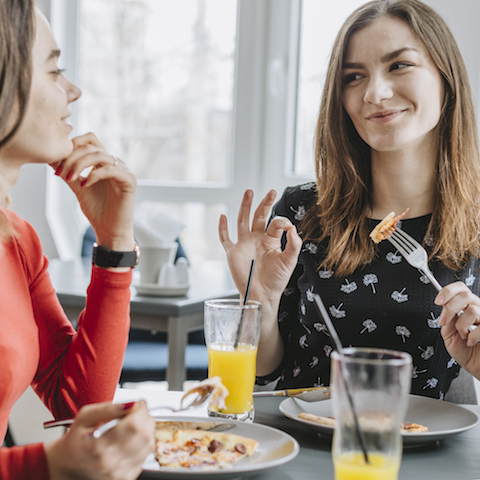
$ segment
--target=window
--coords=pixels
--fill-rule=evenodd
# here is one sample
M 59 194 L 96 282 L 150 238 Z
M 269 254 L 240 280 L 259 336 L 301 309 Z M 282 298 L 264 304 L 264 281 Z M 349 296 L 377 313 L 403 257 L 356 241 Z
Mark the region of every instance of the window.
M 123 158 L 139 179 L 196 183 L 227 182 L 230 157 L 230 137 L 232 122 L 237 1 L 233 0 L 183 0 L 175 2 L 167 0 L 81 0 L 81 25 L 79 65 L 80 69 L 79 82 L 84 93 L 78 109 L 79 129 L 95 131 L 108 150 Z M 99 38 L 104 40 L 98 49 Z
M 74 110 L 75 135 L 93 130 L 110 152 L 123 158 L 139 178 L 137 193 L 138 208 L 160 210 L 181 219 L 187 225 L 180 238 L 193 263 L 225 258 L 216 233 L 219 213 L 228 213 L 233 239 L 239 203 L 246 187 L 255 190 L 255 203 L 272 187 L 280 193 L 285 187 L 314 179 L 312 150 L 314 129 L 326 59 L 339 25 L 360 0 L 344 0 L 340 9 L 338 3 L 313 0 L 165 0 L 50 0 L 52 27 L 63 53 L 61 59 L 69 78 L 81 87 L 84 93 Z M 65 252 L 74 245 L 84 223 L 66 218 L 64 197 L 71 193 L 59 188 L 47 188 L 55 198 L 49 201 L 49 222 L 70 222 L 52 227 L 59 242 L 63 241 L 62 258 L 70 257 Z

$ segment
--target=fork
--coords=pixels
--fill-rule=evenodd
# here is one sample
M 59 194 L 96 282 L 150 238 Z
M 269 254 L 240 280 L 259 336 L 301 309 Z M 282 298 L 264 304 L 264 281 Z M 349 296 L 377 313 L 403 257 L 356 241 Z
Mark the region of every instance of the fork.
M 407 261 L 412 266 L 422 271 L 426 275 L 437 290 L 439 291 L 443 288 L 436 279 L 428 266 L 428 258 L 427 253 L 423 246 L 420 244 L 412 237 L 404 231 L 397 227 L 387 239 L 400 253 Z M 477 328 L 477 325 L 471 325 L 468 329 L 470 332 Z M 465 312 L 461 309 L 457 314 L 458 317 Z
M 436 279 L 428 266 L 428 258 L 427 253 L 421 244 L 420 244 L 412 237 L 401 229 L 397 227 L 389 237 L 387 237 L 388 241 L 396 248 L 407 261 L 411 265 L 416 268 L 421 270 L 428 278 L 437 290 L 439 291 L 443 288 Z
M 180 409 L 167 406 L 158 406 L 149 409 L 149 414 L 153 416 L 154 412 L 158 410 L 169 410 L 175 413 L 185 411 L 199 406 L 206 402 L 206 401 L 211 395 L 212 391 L 205 391 L 197 395 L 192 402 L 184 406 L 184 401 L 190 394 L 190 390 L 182 397 Z M 98 438 L 103 434 L 118 424 L 121 418 L 116 418 L 105 423 L 95 430 L 93 431 L 92 435 L 94 438 Z M 67 418 L 67 419 L 47 421 L 43 425 L 45 429 L 60 426 L 68 426 L 74 423 L 75 419 L 73 418 Z

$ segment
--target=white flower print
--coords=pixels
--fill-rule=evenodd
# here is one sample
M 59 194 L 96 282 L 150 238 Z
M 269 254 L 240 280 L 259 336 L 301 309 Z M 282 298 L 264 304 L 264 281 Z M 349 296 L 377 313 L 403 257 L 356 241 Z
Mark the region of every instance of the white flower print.
M 405 344 L 405 338 L 409 338 L 411 335 L 411 333 L 407 327 L 405 326 L 398 325 L 395 329 L 396 334 L 402 337 L 402 340 Z
M 439 400 L 442 401 L 444 400 L 444 394 L 445 396 L 444 392 L 440 392 L 439 396 Z
M 373 332 L 377 327 L 376 323 L 371 319 L 367 319 L 361 324 L 365 327 L 360 331 L 360 334 L 363 334 L 366 330 L 369 333 Z
M 303 251 L 307 251 L 312 254 L 315 255 L 317 252 L 318 246 L 315 244 L 310 242 L 304 244 L 304 247 Z
M 305 334 L 301 336 L 299 340 L 299 344 L 301 348 L 308 348 L 309 345 L 307 343 L 307 335 Z
M 425 236 L 423 240 L 425 245 L 429 247 L 432 247 L 434 243 L 434 240 L 432 235 L 427 236 L 429 237 Z
M 301 372 L 301 368 L 297 365 L 297 362 L 294 362 L 294 366 L 295 365 L 292 371 L 292 373 L 293 377 L 297 377 Z
M 432 389 L 436 387 L 438 383 L 438 379 L 434 377 L 433 377 L 429 379 L 428 379 L 425 384 L 423 388 L 424 389 L 428 388 Z
M 408 301 L 408 294 L 404 294 L 406 287 L 405 287 L 400 291 L 402 292 L 399 292 L 396 290 L 391 294 L 391 298 L 399 303 L 402 303 Z
M 427 319 L 427 323 L 428 327 L 432 328 L 441 328 L 441 326 L 439 324 L 439 317 L 435 317 L 434 313 L 432 312 L 430 312 L 431 318 L 429 319 Z
M 452 357 L 447 364 L 447 368 L 449 369 L 453 367 L 453 366 L 457 364 L 457 363 Z
M 357 285 L 355 281 L 350 282 L 345 278 L 346 285 L 341 285 L 340 290 L 345 293 L 351 293 L 357 290 Z
M 329 279 L 333 276 L 334 272 L 331 270 L 322 269 L 318 271 L 318 274 L 321 279 Z
M 305 184 L 304 184 L 300 186 L 300 190 L 310 190 L 314 188 L 315 188 L 316 184 L 315 182 L 310 182 Z
M 434 354 L 434 347 L 432 346 L 428 346 L 424 349 L 420 346 L 417 347 L 422 351 L 421 358 L 424 358 L 422 359 L 427 360 L 431 358 Z
M 412 370 L 412 374 L 411 375 L 412 379 L 417 378 L 418 378 L 419 374 L 421 374 L 427 372 L 427 369 L 426 369 L 419 371 L 417 366 L 413 366 Z
M 311 334 L 311 330 L 300 320 L 300 323 L 303 327 L 308 333 L 309 334 Z
M 326 357 L 330 357 L 333 350 L 333 348 L 329 345 L 325 345 L 323 348 L 324 352 Z
M 304 218 L 306 211 L 305 206 L 301 205 L 300 205 L 296 211 L 293 207 L 294 206 L 290 206 L 290 208 L 295 214 L 294 218 L 297 220 L 301 220 Z
M 306 294 L 307 300 L 311 302 L 315 301 L 314 300 L 314 288 L 313 286 L 309 289 L 307 289 Z
M 419 278 L 419 279 L 422 283 L 427 284 L 431 283 L 429 278 L 419 270 L 422 274 Z
M 386 260 L 390 262 L 392 264 L 397 264 L 401 262 L 402 261 L 402 257 L 401 256 L 398 252 L 398 249 L 395 253 L 391 252 L 387 253 L 386 258 Z
M 366 286 L 371 286 L 374 294 L 376 293 L 376 290 L 374 284 L 377 283 L 378 283 L 378 278 L 376 274 L 366 274 L 363 278 L 363 284 Z
M 306 315 L 306 307 L 304 303 L 302 301 L 300 304 L 300 311 L 302 315 Z
M 330 336 L 330 334 L 326 325 L 319 322 L 315 322 L 313 326 L 319 332 L 323 333 L 328 336 Z
M 319 362 L 319 361 L 318 357 L 314 356 L 313 355 L 312 360 L 309 364 L 310 368 L 314 368 Z
M 468 277 L 465 280 L 465 284 L 469 287 L 470 287 L 474 284 L 476 277 L 472 274 L 471 269 L 469 269 L 469 273 Z
M 346 317 L 346 313 L 343 309 L 342 311 L 341 308 L 343 305 L 343 303 L 342 303 L 337 307 L 333 306 L 333 305 L 329 307 L 330 314 L 335 318 L 344 318 Z

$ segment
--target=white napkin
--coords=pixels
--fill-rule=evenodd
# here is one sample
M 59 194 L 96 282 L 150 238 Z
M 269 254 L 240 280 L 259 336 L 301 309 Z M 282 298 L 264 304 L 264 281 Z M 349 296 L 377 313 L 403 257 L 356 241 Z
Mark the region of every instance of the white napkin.
M 174 219 L 168 215 L 162 212 L 149 212 L 145 210 L 139 210 L 134 217 L 134 229 L 136 240 L 140 247 L 153 247 L 172 243 L 177 239 L 185 224 Z

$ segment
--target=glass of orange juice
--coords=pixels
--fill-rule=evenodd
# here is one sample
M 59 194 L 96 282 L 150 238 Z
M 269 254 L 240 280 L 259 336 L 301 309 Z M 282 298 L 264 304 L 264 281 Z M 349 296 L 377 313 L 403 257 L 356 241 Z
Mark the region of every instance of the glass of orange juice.
M 344 348 L 342 355 L 335 351 L 332 355 L 332 370 L 331 377 L 333 410 L 336 421 L 332 446 L 332 454 L 336 480 L 397 480 L 402 454 L 401 424 L 407 407 L 411 381 L 412 359 L 408 353 L 390 350 L 367 348 Z M 360 428 L 357 428 L 351 404 L 353 403 Z
M 225 300 L 210 300 L 205 302 L 204 306 L 205 337 L 209 356 L 208 377 L 219 376 L 229 392 L 225 402 L 226 408 L 221 410 L 216 407 L 209 407 L 208 415 L 214 417 L 219 417 L 252 422 L 254 418 L 253 390 L 255 382 L 256 362 L 257 349 L 260 336 L 261 316 L 261 303 L 250 300 L 245 306 L 241 300 L 229 299 Z

